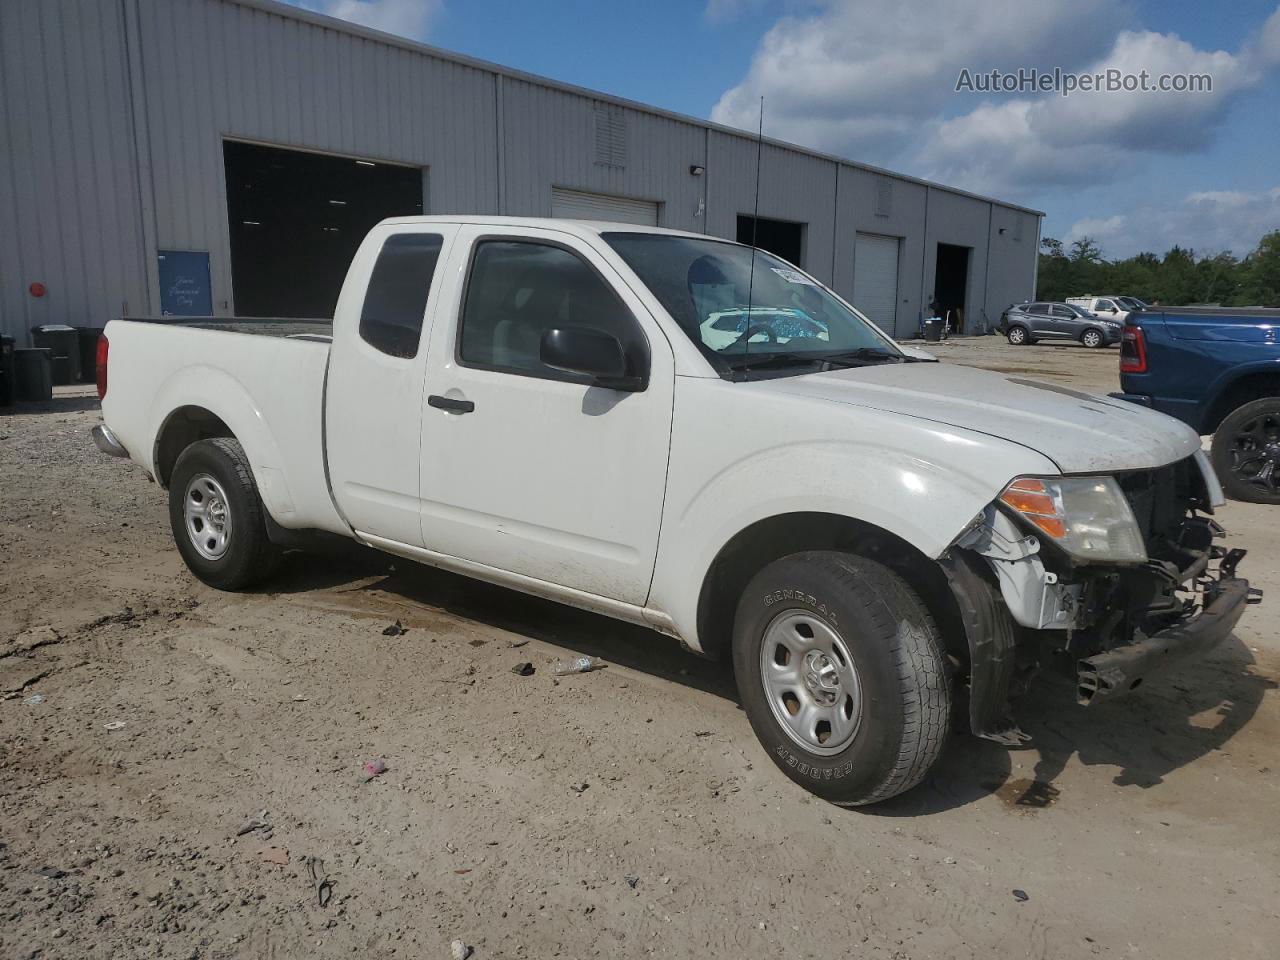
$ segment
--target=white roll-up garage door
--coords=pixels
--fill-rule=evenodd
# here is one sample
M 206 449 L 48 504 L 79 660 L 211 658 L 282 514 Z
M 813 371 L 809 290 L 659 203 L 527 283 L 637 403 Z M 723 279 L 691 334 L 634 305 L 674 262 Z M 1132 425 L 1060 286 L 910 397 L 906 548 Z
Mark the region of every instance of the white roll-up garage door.
M 558 218 L 607 221 L 653 226 L 658 226 L 658 203 L 606 195 L 556 188 L 552 188 L 552 216 Z
M 857 232 L 856 239 L 852 303 L 862 312 L 888 333 L 895 334 L 898 296 L 897 280 L 898 276 L 899 238 Z

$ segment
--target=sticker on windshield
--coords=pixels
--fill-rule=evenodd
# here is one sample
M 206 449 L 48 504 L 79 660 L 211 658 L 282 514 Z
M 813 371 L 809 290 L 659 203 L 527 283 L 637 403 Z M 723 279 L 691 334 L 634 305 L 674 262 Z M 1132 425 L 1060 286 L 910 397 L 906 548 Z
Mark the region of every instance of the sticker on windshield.
M 775 273 L 788 283 L 808 285 L 816 285 L 812 280 L 797 271 L 785 268 L 770 267 Z

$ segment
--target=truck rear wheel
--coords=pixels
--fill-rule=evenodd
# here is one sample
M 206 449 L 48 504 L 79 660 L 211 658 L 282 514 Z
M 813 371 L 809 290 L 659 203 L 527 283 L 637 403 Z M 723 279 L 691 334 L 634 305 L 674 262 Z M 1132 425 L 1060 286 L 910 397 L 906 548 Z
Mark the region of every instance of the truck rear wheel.
M 221 590 L 238 590 L 260 582 L 274 572 L 281 554 L 267 535 L 265 513 L 250 467 L 239 441 L 228 438 L 204 439 L 188 446 L 178 457 L 169 482 L 169 513 L 174 540 L 189 569 L 204 583 Z
M 756 734 L 775 763 L 789 777 L 823 799 L 845 806 L 871 804 L 902 793 L 921 781 L 941 753 L 949 725 L 950 699 L 939 632 L 927 608 L 905 581 L 884 566 L 853 554 L 816 550 L 787 556 L 768 565 L 750 581 L 736 611 L 733 645 L 734 664 L 741 701 Z
M 1211 459 L 1226 495 L 1234 500 L 1270 504 L 1280 504 L 1280 397 L 1267 397 L 1244 404 L 1229 414 L 1218 427 L 1212 441 Z

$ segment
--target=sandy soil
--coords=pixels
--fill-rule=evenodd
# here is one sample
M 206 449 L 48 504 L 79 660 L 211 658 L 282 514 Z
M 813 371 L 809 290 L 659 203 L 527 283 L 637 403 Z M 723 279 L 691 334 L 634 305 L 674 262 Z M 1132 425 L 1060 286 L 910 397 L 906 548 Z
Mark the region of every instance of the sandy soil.
M 1251 549 L 1242 569 L 1271 595 L 1214 654 L 1121 704 L 1078 709 L 1066 684 L 1042 681 L 1019 713 L 1035 744 L 1014 752 L 957 733 L 937 771 L 916 791 L 870 811 L 843 811 L 816 801 L 778 774 L 754 741 L 723 667 L 698 660 L 657 635 L 352 548 L 333 555 L 293 556 L 269 591 L 220 595 L 192 579 L 171 547 L 162 493 L 135 469 L 97 454 L 86 434 L 99 417 L 93 400 L 64 399 L 0 416 L 0 957 L 440 957 L 460 938 L 480 957 L 622 956 L 1274 958 L 1280 931 L 1280 844 L 1275 827 L 1280 759 L 1279 512 L 1234 503 L 1221 513 L 1235 543 Z M 939 345 L 945 359 L 1031 374 L 1094 390 L 1115 389 L 1116 354 L 1071 347 L 1013 347 L 992 338 Z M 579 653 L 603 656 L 609 668 L 556 681 L 551 664 Z M 328 881 L 322 906 L 307 865 L 319 862 Z M 376 759 L 387 769 L 370 780 L 361 765 Z M 532 677 L 511 672 L 528 660 Z

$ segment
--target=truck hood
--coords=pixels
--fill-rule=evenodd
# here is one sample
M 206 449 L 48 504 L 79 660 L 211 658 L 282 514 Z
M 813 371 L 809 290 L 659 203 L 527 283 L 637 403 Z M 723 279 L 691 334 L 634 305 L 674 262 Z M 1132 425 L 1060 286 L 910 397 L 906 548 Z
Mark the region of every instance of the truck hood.
M 755 382 L 754 386 L 784 394 L 847 404 L 941 423 L 1021 444 L 1050 458 L 1064 473 L 1111 472 L 1156 468 L 1186 458 L 1201 447 L 1196 433 L 1174 419 L 1121 400 L 1081 392 L 1068 387 L 946 363 L 894 363 Z

